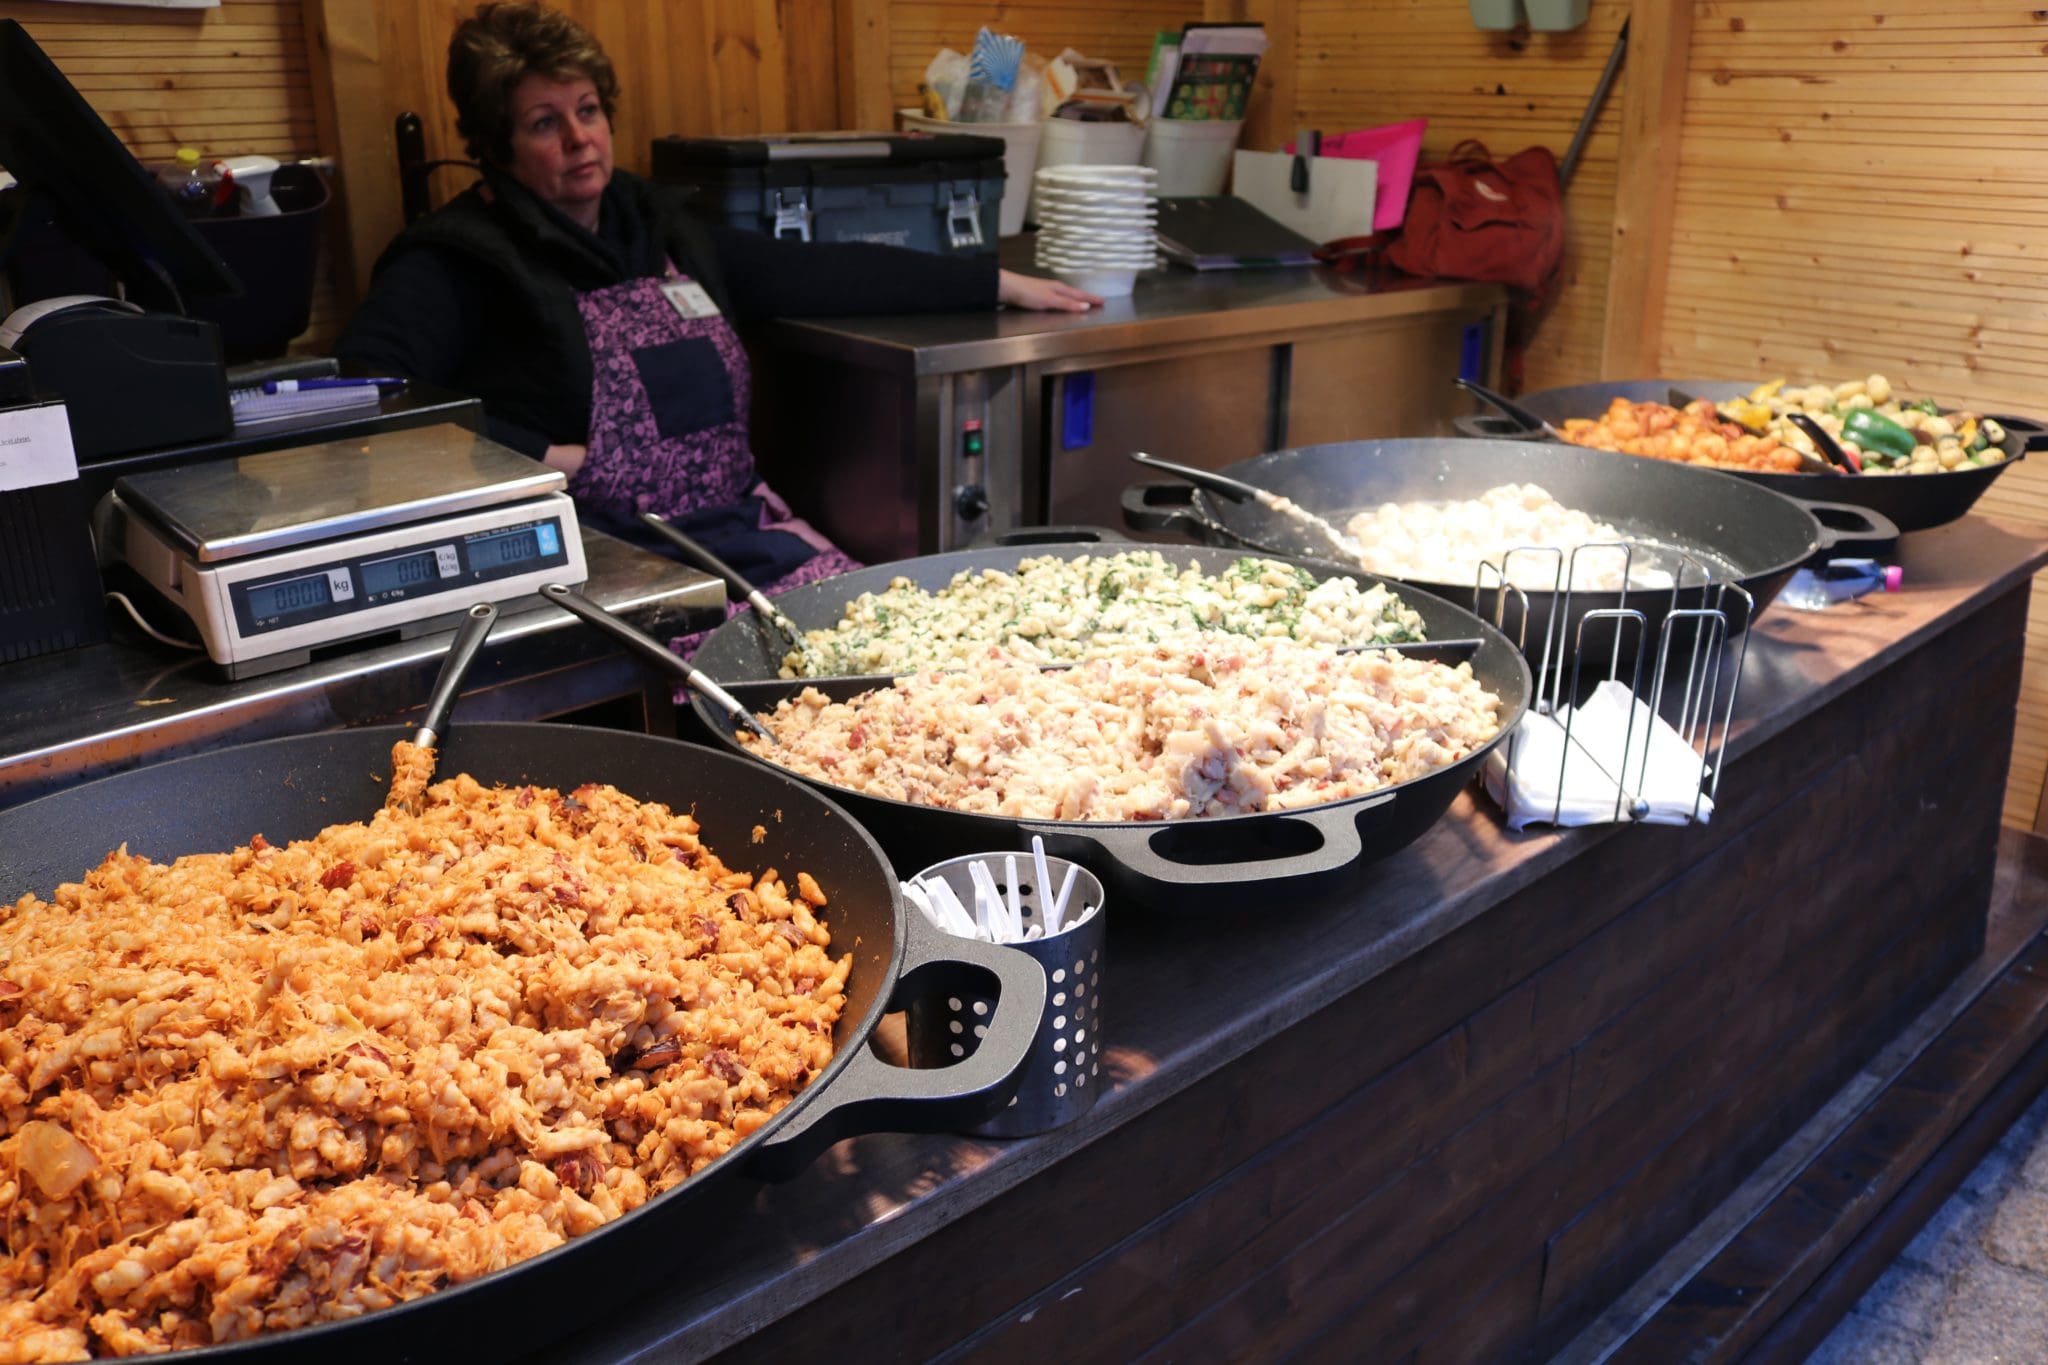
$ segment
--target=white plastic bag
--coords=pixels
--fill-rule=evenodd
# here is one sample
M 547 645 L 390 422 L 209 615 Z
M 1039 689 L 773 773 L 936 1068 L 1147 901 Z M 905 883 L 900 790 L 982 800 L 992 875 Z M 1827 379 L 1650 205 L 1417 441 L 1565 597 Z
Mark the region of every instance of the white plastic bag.
M 924 77 L 924 83 L 942 99 L 947 120 L 957 120 L 967 84 L 968 62 L 966 55 L 948 47 L 941 49 L 928 65 Z

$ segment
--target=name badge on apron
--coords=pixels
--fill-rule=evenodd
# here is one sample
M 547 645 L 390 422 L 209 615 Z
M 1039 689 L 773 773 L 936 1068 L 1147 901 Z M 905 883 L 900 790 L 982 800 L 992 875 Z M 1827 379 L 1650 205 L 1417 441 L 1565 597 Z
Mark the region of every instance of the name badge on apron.
M 695 320 L 718 315 L 721 311 L 706 290 L 695 281 L 684 279 L 667 279 L 660 285 L 662 292 L 681 317 L 687 320 Z

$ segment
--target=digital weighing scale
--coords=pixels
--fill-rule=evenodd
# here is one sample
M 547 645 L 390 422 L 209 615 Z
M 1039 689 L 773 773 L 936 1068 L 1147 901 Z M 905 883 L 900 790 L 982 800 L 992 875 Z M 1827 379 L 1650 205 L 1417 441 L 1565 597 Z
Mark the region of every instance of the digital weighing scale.
M 294 666 L 339 647 L 448 629 L 475 602 L 534 601 L 542 583 L 582 584 L 587 577 L 582 542 L 563 474 L 462 428 L 443 424 L 141 473 L 120 478 L 97 510 L 96 531 L 103 561 L 124 564 L 167 606 L 187 619 L 212 660 L 234 679 Z

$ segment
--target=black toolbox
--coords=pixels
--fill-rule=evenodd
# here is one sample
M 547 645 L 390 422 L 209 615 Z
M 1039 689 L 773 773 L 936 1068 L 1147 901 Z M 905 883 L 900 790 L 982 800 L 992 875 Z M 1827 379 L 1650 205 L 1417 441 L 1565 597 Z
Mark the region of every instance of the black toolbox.
M 709 221 L 797 240 L 878 242 L 949 254 L 995 251 L 1005 175 L 1002 139 L 971 135 L 828 133 L 745 138 L 688 138 L 672 135 L 653 140 L 651 166 L 654 181 L 693 188 L 692 208 Z

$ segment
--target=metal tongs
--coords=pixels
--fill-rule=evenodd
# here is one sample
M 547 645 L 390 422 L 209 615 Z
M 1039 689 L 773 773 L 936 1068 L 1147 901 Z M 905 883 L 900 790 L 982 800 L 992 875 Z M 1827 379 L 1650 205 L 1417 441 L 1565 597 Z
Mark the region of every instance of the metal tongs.
M 716 682 L 669 650 L 667 646 L 562 584 L 550 583 L 538 589 L 543 599 L 565 609 L 640 655 L 643 659 L 680 678 L 688 687 L 711 700 L 737 724 L 750 730 L 773 746 L 780 747 L 780 742 L 745 705 Z
M 1789 412 L 1786 417 L 1804 432 L 1827 462 L 1828 472 L 1861 474 L 1861 466 L 1814 417 L 1804 412 Z
M 1133 451 L 1130 456 L 1135 463 L 1167 473 L 1194 485 L 1241 503 L 1249 500 L 1288 517 L 1319 535 L 1351 562 L 1364 566 L 1364 553 L 1361 547 L 1332 523 L 1278 494 L 1221 474 L 1160 459 L 1142 451 Z
M 688 559 L 702 569 L 722 579 L 751 605 L 759 617 L 783 635 L 793 649 L 801 654 L 808 651 L 805 632 L 791 620 L 757 587 L 708 548 L 654 513 L 641 513 L 642 522 L 677 548 Z

